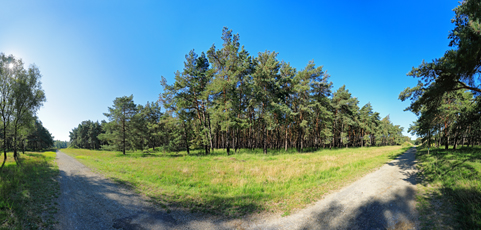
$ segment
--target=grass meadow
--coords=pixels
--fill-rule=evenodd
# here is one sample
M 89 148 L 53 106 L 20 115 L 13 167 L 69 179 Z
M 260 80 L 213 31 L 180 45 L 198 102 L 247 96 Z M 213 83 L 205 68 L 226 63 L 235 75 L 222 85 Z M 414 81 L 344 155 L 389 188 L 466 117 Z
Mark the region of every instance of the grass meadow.
M 428 154 L 427 149 L 418 147 L 417 157 L 423 181 L 424 193 L 418 197 L 422 220 L 424 227 L 429 229 L 438 228 L 447 228 L 448 226 L 452 229 L 481 229 L 481 147 L 463 147 L 456 150 L 440 148 L 432 148 Z M 433 215 L 432 211 L 437 209 L 441 215 Z
M 197 211 L 234 218 L 250 214 L 264 212 L 281 212 L 287 215 L 294 210 L 303 207 L 317 200 L 330 191 L 335 190 L 361 177 L 406 151 L 410 147 L 392 146 L 385 147 L 350 148 L 327 150 L 321 150 L 310 153 L 285 153 L 281 151 L 264 155 L 251 150 L 242 150 L 234 155 L 226 156 L 224 151 L 218 149 L 209 156 L 195 155 L 188 155 L 183 152 L 177 153 L 154 153 L 132 152 L 125 155 L 119 152 L 98 151 L 79 149 L 63 149 L 62 151 L 74 157 L 92 169 L 118 182 L 131 186 L 140 193 L 149 197 L 156 203 L 167 209 L 175 206 L 188 208 L 192 211 Z
M 56 178 L 59 172 L 55 160 L 56 152 L 42 152 L 40 153 L 32 153 L 20 154 L 21 163 L 18 167 L 13 158 L 13 153 L 7 153 L 8 159 L 4 168 L 0 172 L 0 229 L 51 229 L 55 221 L 54 215 L 58 210 L 54 199 L 58 197 L 60 188 Z M 3 162 L 3 152 L 1 159 Z

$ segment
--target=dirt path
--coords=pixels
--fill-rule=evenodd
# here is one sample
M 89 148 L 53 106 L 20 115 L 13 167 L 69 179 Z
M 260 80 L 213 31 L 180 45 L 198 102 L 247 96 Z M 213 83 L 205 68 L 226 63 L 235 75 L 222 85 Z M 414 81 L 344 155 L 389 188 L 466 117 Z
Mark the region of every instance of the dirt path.
M 386 229 L 400 228 L 405 229 L 417 228 L 417 214 L 415 210 L 415 147 L 411 149 L 395 160 L 383 166 L 378 170 L 364 177 L 339 191 L 329 195 L 312 205 L 296 213 L 286 217 L 281 217 L 276 215 L 248 218 L 240 220 L 224 220 L 191 213 L 181 210 L 174 210 L 168 214 L 163 210 L 155 208 L 141 196 L 108 180 L 92 171 L 71 157 L 61 152 L 57 152 L 57 160 L 60 171 L 61 196 L 59 198 L 60 210 L 57 217 L 59 221 L 57 229 L 237 229 Z

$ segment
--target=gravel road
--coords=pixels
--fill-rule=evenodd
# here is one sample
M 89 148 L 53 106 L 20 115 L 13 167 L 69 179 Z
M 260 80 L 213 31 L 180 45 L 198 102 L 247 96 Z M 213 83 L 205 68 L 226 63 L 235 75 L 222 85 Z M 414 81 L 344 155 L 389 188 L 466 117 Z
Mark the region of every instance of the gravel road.
M 143 197 L 95 173 L 71 157 L 61 152 L 57 152 L 57 160 L 60 171 L 60 178 L 61 194 L 59 198 L 60 210 L 57 216 L 59 222 L 56 229 L 418 229 L 417 214 L 415 208 L 416 177 L 415 162 L 415 147 L 411 149 L 399 157 L 350 185 L 325 197 L 321 200 L 304 209 L 286 217 L 282 217 L 278 214 L 270 215 L 255 216 L 237 220 L 224 220 L 210 216 L 205 216 L 178 209 L 174 209 L 169 213 L 154 207 Z

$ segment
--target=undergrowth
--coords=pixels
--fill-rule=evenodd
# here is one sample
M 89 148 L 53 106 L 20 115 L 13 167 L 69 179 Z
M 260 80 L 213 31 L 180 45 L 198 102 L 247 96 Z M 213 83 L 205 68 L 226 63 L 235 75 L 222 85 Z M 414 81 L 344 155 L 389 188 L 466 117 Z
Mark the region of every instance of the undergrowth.
M 55 199 L 59 194 L 59 185 L 56 179 L 58 172 L 58 168 L 55 161 L 56 152 L 43 152 L 41 153 L 27 153 L 21 155 L 21 166 L 17 166 L 13 158 L 13 154 L 8 153 L 8 159 L 4 168 L 0 172 L 0 229 L 52 229 L 55 222 L 54 215 L 58 210 L 55 203 Z M 1 158 L 3 159 L 3 152 Z
M 163 207 L 167 209 L 174 206 L 186 207 L 195 212 L 196 211 L 235 218 L 259 212 L 281 212 L 287 215 L 293 210 L 300 208 L 322 198 L 323 194 L 338 189 L 344 185 L 355 180 L 399 155 L 408 149 L 400 146 L 355 148 L 344 149 L 322 150 L 310 153 L 293 154 L 293 153 L 258 154 L 258 150 L 253 151 L 244 149 L 233 155 L 227 156 L 219 150 L 208 156 L 196 155 L 188 155 L 184 152 L 176 153 L 154 153 L 137 152 L 124 154 L 117 152 L 95 151 L 79 149 L 66 149 L 62 151 L 76 158 L 81 162 L 116 181 L 132 186 L 139 192 L 150 197 Z
M 453 209 L 453 213 L 448 213 L 454 217 L 454 223 L 445 222 L 442 216 L 437 219 L 428 215 L 421 216 L 426 220 L 424 228 L 434 228 L 439 227 L 435 222 L 443 222 L 441 228 L 481 229 L 481 147 L 476 147 L 472 148 L 468 147 L 464 147 L 456 150 L 450 149 L 446 150 L 442 149 L 432 148 L 428 154 L 426 149 L 418 148 L 417 159 L 419 162 L 420 174 L 429 195 L 419 199 L 421 202 L 421 211 L 427 213 L 431 209 L 435 209 L 437 204 L 441 209 L 440 213 L 444 212 L 448 209 Z

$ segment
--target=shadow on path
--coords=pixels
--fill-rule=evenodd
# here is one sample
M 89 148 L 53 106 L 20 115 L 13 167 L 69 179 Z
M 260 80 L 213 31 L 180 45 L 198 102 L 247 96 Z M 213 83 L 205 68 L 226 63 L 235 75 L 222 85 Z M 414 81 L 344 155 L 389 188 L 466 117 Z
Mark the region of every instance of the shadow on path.
M 413 212 L 412 207 L 407 203 L 402 201 L 415 199 L 415 190 L 411 188 L 407 188 L 394 194 L 393 198 L 388 200 L 372 199 L 361 206 L 353 210 L 349 210 L 350 213 L 346 213 L 350 208 L 335 201 L 328 204 L 328 208 L 314 215 L 315 221 L 311 223 L 304 224 L 300 229 L 414 229 L 415 227 Z M 342 217 L 342 215 L 346 215 L 350 217 L 345 219 L 348 221 L 339 221 Z

